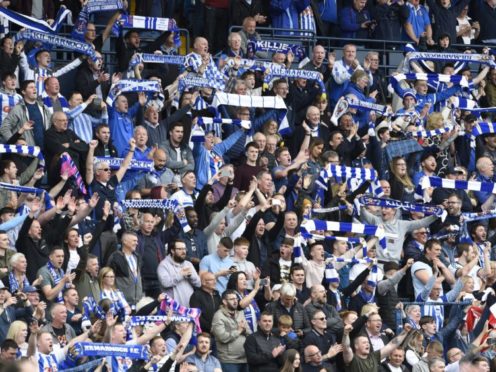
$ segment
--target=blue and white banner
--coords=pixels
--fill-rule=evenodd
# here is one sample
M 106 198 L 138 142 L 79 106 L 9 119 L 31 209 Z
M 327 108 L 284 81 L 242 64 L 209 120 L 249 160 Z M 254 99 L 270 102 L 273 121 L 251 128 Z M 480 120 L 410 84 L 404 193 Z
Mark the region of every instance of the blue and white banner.
M 148 324 L 153 323 L 164 323 L 168 321 L 183 322 L 195 322 L 196 319 L 185 316 L 173 315 L 170 317 L 166 315 L 150 315 L 146 316 L 131 316 L 130 321 L 130 326 L 139 326 Z
M 345 97 L 345 98 L 348 103 L 348 108 L 361 109 L 367 109 L 375 112 L 383 116 L 390 116 L 390 113 L 388 113 L 388 106 L 378 104 L 371 102 L 354 99 L 350 97 Z
M 143 345 L 129 345 L 117 344 L 103 343 L 81 342 L 74 343 L 74 353 L 79 357 L 85 356 L 92 357 L 105 357 L 109 356 L 116 357 L 127 357 L 131 359 L 148 360 L 149 356 L 148 347 Z
M 193 87 L 198 88 L 214 88 L 220 90 L 225 90 L 225 84 L 224 80 L 211 80 L 205 77 L 201 77 L 193 73 L 187 75 L 183 78 L 179 80 L 179 86 L 178 90 L 182 93 L 186 89 Z
M 97 56 L 95 50 L 92 45 L 82 41 L 66 38 L 61 36 L 33 30 L 24 30 L 16 34 L 15 39 L 16 42 L 20 40 L 27 40 L 36 42 L 40 42 L 51 46 L 55 46 L 66 49 L 89 56 L 92 60 L 97 61 Z
M 439 187 L 449 189 L 486 192 L 496 194 L 496 184 L 494 183 L 487 182 L 471 181 L 455 180 L 436 177 L 423 177 L 421 183 L 422 190 L 431 187 Z
M 317 71 L 306 70 L 300 69 L 289 69 L 279 66 L 280 67 L 268 70 L 268 74 L 264 78 L 264 82 L 268 83 L 270 81 L 275 77 L 280 78 L 280 77 L 293 79 L 300 78 L 310 80 L 315 80 L 319 85 L 321 91 L 324 96 L 326 93 L 325 85 L 322 79 L 321 73 Z
M 130 164 L 128 168 L 129 170 L 142 171 L 154 171 L 154 164 L 152 160 L 140 160 L 132 159 Z M 112 170 L 117 170 L 121 167 L 124 160 L 123 158 L 96 157 L 94 159 L 94 164 L 98 163 L 103 162 L 107 163 Z
M 128 79 L 126 80 L 121 80 L 115 84 L 113 84 L 107 97 L 106 102 L 109 106 L 112 106 L 114 101 L 120 94 L 127 93 L 135 92 L 136 93 L 141 92 L 162 93 L 160 82 L 153 80 L 148 80 Z
M 450 132 L 454 128 L 450 127 L 446 127 L 442 128 L 428 131 L 425 130 L 409 132 L 406 132 L 406 136 L 408 137 L 425 138 L 429 138 L 440 135 L 444 133 Z
M 495 218 L 496 218 L 496 210 L 490 210 L 492 211 L 470 213 L 468 212 L 462 213 L 463 221 L 465 222 L 469 222 L 488 219 Z
M 276 53 L 282 53 L 286 54 L 290 52 L 294 54 L 300 60 L 304 58 L 306 54 L 304 47 L 301 45 L 284 43 L 283 42 L 264 40 L 254 41 L 256 40 L 250 40 L 247 44 L 247 52 L 248 56 L 255 56 L 256 51 L 263 51 Z
M 496 123 L 481 122 L 476 124 L 472 130 L 471 135 L 473 136 L 477 136 L 485 134 L 496 133 Z

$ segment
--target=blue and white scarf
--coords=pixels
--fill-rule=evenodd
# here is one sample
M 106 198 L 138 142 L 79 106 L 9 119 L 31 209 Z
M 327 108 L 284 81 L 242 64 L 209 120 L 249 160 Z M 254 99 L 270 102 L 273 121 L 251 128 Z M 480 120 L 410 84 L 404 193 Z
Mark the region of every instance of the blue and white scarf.
M 205 78 L 210 81 L 210 87 L 221 90 L 225 90 L 225 77 L 223 73 L 219 71 L 212 58 L 210 56 L 210 60 L 203 73 L 201 76 Z M 194 53 L 190 53 L 185 57 L 185 61 L 184 66 L 189 71 L 199 74 L 199 70 L 203 63 L 201 55 Z
M 407 137 L 425 138 L 429 138 L 440 135 L 444 133 L 450 132 L 454 128 L 450 127 L 446 127 L 442 128 L 428 131 L 425 130 L 409 132 L 406 133 Z
M 116 22 L 119 27 L 130 29 L 140 29 L 160 31 L 165 32 L 165 31 L 178 32 L 179 30 L 175 19 L 171 18 L 163 18 L 159 17 L 143 16 L 122 14 Z
M 64 273 L 62 269 L 58 269 L 54 267 L 50 260 L 47 263 L 47 267 L 49 272 L 53 279 L 55 284 L 54 287 L 59 284 L 62 279 L 64 275 Z M 64 302 L 62 292 L 64 291 L 60 291 L 57 295 L 56 300 L 54 300 L 58 303 L 62 303 Z
M 360 100 L 355 99 L 351 97 L 345 97 L 345 98 L 348 103 L 348 108 L 361 109 L 367 109 L 375 112 L 383 116 L 391 116 L 388 112 L 388 108 L 387 106 L 378 104 L 371 102 Z
M 12 22 L 22 27 L 28 29 L 25 31 L 31 31 L 35 30 L 44 33 L 57 33 L 66 17 L 71 13 L 65 6 L 62 6 L 59 11 L 51 26 L 46 21 L 37 19 L 33 17 L 27 16 L 23 14 L 16 12 L 4 7 L 0 7 L 0 15 Z
M 121 80 L 115 84 L 113 84 L 107 97 L 106 102 L 109 106 L 112 106 L 114 101 L 120 94 L 134 92 L 144 92 L 161 93 L 161 89 L 160 82 L 153 80 L 146 80 L 130 79 L 125 80 Z
M 340 281 L 339 275 L 332 262 L 327 262 L 326 265 L 324 274 L 327 283 L 339 283 Z
M 470 213 L 468 212 L 462 213 L 463 218 L 464 222 L 470 222 L 474 221 L 487 219 L 496 218 L 496 210 L 490 210 L 492 211 Z
M 128 168 L 129 170 L 138 171 L 154 171 L 154 164 L 152 160 L 140 160 L 132 159 L 130 164 Z M 111 170 L 117 170 L 121 167 L 124 160 L 123 158 L 95 157 L 94 160 L 94 164 L 104 162 L 108 164 Z
M 56 46 L 89 56 L 95 62 L 98 58 L 96 54 L 95 50 L 92 45 L 82 41 L 71 39 L 57 35 L 52 34 L 39 31 L 31 30 L 24 30 L 17 33 L 15 38 L 16 42 L 20 40 L 27 40 L 35 42 L 40 42 L 46 45 L 52 46 Z
M 146 53 L 136 53 L 131 59 L 129 63 L 129 70 L 141 63 L 165 64 L 184 65 L 185 61 L 185 56 L 171 55 L 158 54 Z
M 271 69 L 268 74 L 264 78 L 264 82 L 268 83 L 276 77 L 281 78 L 279 77 L 295 79 L 296 78 L 301 78 L 309 80 L 315 80 L 318 84 L 320 88 L 322 94 L 325 99 L 326 93 L 325 85 L 321 78 L 321 73 L 317 71 L 304 70 L 300 69 L 288 69 L 284 67 L 280 66 L 277 68 Z
M 232 94 L 216 91 L 211 107 L 212 105 L 217 111 L 219 106 L 224 105 L 240 107 L 260 108 L 269 109 L 273 109 L 277 110 L 277 120 L 279 124 L 279 133 L 282 135 L 290 134 L 291 130 L 286 116 L 287 112 L 287 107 L 283 99 L 278 96 L 256 96 Z
M 161 199 L 126 199 L 121 202 L 122 205 L 127 208 L 134 208 L 138 209 L 145 208 L 154 208 L 165 209 L 174 211 L 178 206 L 177 200 Z
M 391 199 L 383 199 L 363 196 L 359 198 L 359 202 L 363 205 L 384 207 L 389 208 L 400 208 L 406 211 L 420 212 L 429 215 L 435 215 L 439 217 L 443 216 L 445 212 L 442 208 L 436 206 L 432 206 L 421 204 L 417 204 Z
M 15 185 L 3 182 L 0 182 L 0 189 L 2 189 L 15 192 L 24 193 L 31 193 L 39 195 L 41 195 L 45 190 L 33 187 Z
M 305 58 L 306 53 L 304 47 L 300 45 L 294 44 L 290 44 L 282 42 L 265 40 L 250 40 L 247 44 L 247 56 L 254 57 L 256 52 L 261 51 L 287 54 L 290 52 L 294 54 L 299 60 Z
M 463 190 L 472 191 L 478 191 L 490 193 L 496 193 L 496 183 L 486 182 L 472 181 L 454 180 L 436 177 L 423 177 L 421 183 L 421 188 L 424 189 L 431 187 L 439 187 L 449 189 Z
M 386 234 L 383 227 L 374 225 L 355 223 L 338 222 L 334 221 L 308 220 L 301 223 L 300 230 L 304 233 L 309 234 L 313 231 L 331 231 L 347 233 L 353 233 L 377 236 L 381 247 L 386 248 Z
M 496 133 L 496 123 L 481 122 L 476 124 L 472 130 L 471 135 L 474 136 L 478 136 L 486 134 L 495 133 Z
M 465 77 L 461 75 L 432 74 L 424 73 L 409 73 L 405 74 L 398 74 L 390 77 L 391 80 L 395 80 L 398 82 L 405 80 L 419 80 L 426 81 L 433 84 L 441 82 L 446 83 L 451 83 L 465 87 L 471 87 L 472 84 Z
M 17 280 L 15 275 L 13 271 L 11 271 L 8 276 L 10 292 L 14 293 L 20 290 L 21 287 L 19 282 Z M 26 276 L 24 274 L 24 279 L 22 285 L 23 290 L 24 289 L 31 285 L 30 284 Z
M 413 52 L 408 55 L 408 59 L 411 61 L 417 60 L 444 61 L 460 62 L 469 63 L 477 63 L 487 65 L 492 68 L 496 68 L 496 63 L 491 59 L 489 55 L 484 54 L 454 53 L 428 52 Z
M 43 154 L 38 146 L 30 146 L 12 145 L 0 144 L 0 153 L 12 153 L 24 155 L 29 155 L 38 158 L 39 162 L 38 164 L 38 168 L 44 168 L 45 164 L 45 160 Z
M 95 356 L 99 357 L 103 356 L 122 357 L 127 357 L 131 359 L 147 360 L 149 358 L 149 354 L 147 346 L 141 345 L 131 345 L 117 344 L 103 343 L 81 342 L 77 342 L 74 346 L 74 352 L 79 356 L 87 356 L 91 357 Z
M 58 371 L 58 363 L 56 358 L 54 354 L 53 353 L 46 355 L 48 354 L 39 353 L 38 351 L 38 363 L 39 371 L 44 371 L 42 372 L 49 371 Z
M 349 167 L 330 164 L 327 168 L 321 170 L 318 178 L 315 182 L 317 186 L 327 191 L 327 186 L 328 182 L 331 177 L 335 178 L 337 182 L 342 182 L 345 180 L 353 178 L 360 179 L 366 181 L 372 181 L 377 180 L 378 176 L 377 172 L 373 169 L 363 168 L 355 168 Z
M 192 87 L 199 88 L 213 88 L 221 90 L 224 90 L 225 86 L 224 80 L 214 81 L 209 80 L 208 78 L 199 76 L 192 73 L 187 75 L 183 78 L 179 80 L 178 92 L 182 93 L 185 90 Z

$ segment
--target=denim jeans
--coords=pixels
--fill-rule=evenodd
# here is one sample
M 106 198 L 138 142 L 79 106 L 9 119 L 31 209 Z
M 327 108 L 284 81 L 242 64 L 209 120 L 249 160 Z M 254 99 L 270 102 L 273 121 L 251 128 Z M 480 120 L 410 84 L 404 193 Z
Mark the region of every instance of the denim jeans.
M 223 372 L 248 372 L 248 368 L 247 364 L 224 363 L 223 363 L 221 363 L 222 369 Z

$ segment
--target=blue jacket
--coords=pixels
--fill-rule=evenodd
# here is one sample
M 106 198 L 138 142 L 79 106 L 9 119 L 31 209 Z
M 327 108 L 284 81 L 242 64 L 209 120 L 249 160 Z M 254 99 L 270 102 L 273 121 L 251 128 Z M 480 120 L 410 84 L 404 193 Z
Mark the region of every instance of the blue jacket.
M 132 119 L 137 115 L 140 105 L 138 101 L 134 105 L 129 108 L 127 113 L 123 113 L 116 111 L 114 107 L 108 107 L 109 115 L 109 125 L 113 144 L 116 148 L 119 157 L 125 157 L 129 140 L 132 139 L 134 127 Z
M 368 10 L 364 9 L 360 12 L 359 12 L 351 6 L 343 8 L 340 12 L 339 23 L 341 31 L 341 36 L 344 38 L 351 38 L 368 39 L 368 29 L 361 28 L 361 24 L 366 21 L 370 21 L 371 19 L 370 15 Z
M 299 29 L 299 14 L 306 8 L 310 5 L 311 1 L 309 0 L 270 0 L 270 13 L 272 20 L 272 27 L 276 28 Z M 294 34 L 294 32 L 275 31 L 275 34 L 284 35 Z
M 207 150 L 202 143 L 196 142 L 195 141 L 193 149 L 193 154 L 195 161 L 195 170 L 197 181 L 197 189 L 201 190 L 208 181 L 209 177 L 209 171 L 210 163 L 208 159 L 208 154 Z M 240 129 L 231 135 L 220 143 L 215 145 L 212 150 L 217 156 L 223 157 L 224 155 L 244 133 L 244 131 Z

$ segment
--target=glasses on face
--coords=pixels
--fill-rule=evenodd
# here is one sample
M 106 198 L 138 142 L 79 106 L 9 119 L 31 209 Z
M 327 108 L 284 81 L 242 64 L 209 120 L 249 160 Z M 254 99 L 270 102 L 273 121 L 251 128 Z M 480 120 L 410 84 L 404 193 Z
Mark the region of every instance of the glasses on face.
M 326 319 L 326 317 L 321 317 L 319 318 L 314 318 L 314 320 L 316 320 L 325 321 Z
M 100 168 L 99 171 L 109 172 L 110 170 L 110 168 Z
M 421 235 L 425 235 L 429 234 L 425 231 L 420 231 L 422 232 L 418 232 L 417 234 Z

